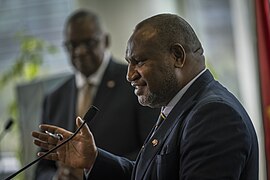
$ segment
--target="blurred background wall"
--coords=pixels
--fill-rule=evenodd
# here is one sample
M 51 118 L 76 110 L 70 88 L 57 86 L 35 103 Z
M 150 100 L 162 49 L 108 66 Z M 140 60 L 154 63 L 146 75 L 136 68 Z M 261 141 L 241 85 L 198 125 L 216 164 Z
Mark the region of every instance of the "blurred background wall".
M 7 133 L 1 142 L 0 147 L 1 152 L 0 161 L 0 174 L 10 173 L 28 163 L 35 158 L 35 149 L 25 150 L 27 146 L 32 146 L 30 132 L 38 128 L 42 96 L 61 82 L 61 78 L 69 74 L 71 70 L 67 56 L 62 46 L 63 39 L 62 32 L 65 19 L 74 10 L 80 8 L 87 8 L 97 13 L 104 22 L 106 29 L 111 36 L 111 50 L 113 55 L 124 63 L 124 59 L 126 43 L 136 24 L 147 17 L 160 13 L 176 13 L 184 17 L 194 28 L 203 44 L 208 65 L 215 77 L 229 89 L 232 93 L 236 95 L 246 108 L 254 123 L 258 136 L 260 148 L 260 180 L 266 179 L 265 162 L 264 137 L 260 101 L 256 39 L 255 9 L 253 0 L 135 0 L 56 0 L 22 0 L 0 0 L 0 75 L 13 66 L 21 50 L 17 34 L 19 32 L 42 39 L 55 46 L 57 50 L 56 54 L 43 53 L 43 63 L 36 79 L 31 81 L 22 79 L 18 79 L 7 84 L 0 91 L 1 102 L 0 107 L 0 132 L 9 116 L 15 116 L 15 126 Z M 12 115 L 9 111 L 10 103 L 15 100 L 19 101 L 18 114 Z M 24 175 L 20 175 L 18 179 L 31 179 L 33 169 L 29 168 Z M 26 89 L 30 86 L 35 86 L 36 90 L 30 93 Z M 54 78 L 59 77 L 59 81 Z

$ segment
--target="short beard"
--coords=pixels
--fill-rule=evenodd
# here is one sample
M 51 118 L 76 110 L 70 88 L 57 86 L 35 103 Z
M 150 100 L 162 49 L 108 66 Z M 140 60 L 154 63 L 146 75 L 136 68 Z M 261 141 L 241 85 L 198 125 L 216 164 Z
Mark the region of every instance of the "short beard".
M 165 74 L 166 79 L 165 77 L 160 83 L 160 88 L 155 92 L 149 92 L 147 95 L 138 97 L 139 103 L 144 106 L 148 106 L 152 108 L 161 108 L 162 106 L 166 106 L 170 101 L 176 94 L 178 91 L 178 82 L 176 76 L 173 71 L 169 71 L 169 69 Z

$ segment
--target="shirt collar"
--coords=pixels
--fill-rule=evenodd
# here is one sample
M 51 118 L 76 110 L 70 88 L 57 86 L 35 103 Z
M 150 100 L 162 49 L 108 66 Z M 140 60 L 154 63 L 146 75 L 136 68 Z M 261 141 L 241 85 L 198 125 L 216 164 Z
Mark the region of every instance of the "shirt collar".
M 108 65 L 110 60 L 111 55 L 108 49 L 104 52 L 104 56 L 101 64 L 97 71 L 93 74 L 87 78 L 80 72 L 76 70 L 75 73 L 76 84 L 77 88 L 81 88 L 86 82 L 87 81 L 95 86 L 98 86 Z
M 202 71 L 194 78 L 185 86 L 180 90 L 168 104 L 167 106 L 163 107 L 162 107 L 161 111 L 163 112 L 166 117 L 167 117 L 169 113 L 170 113 L 173 108 L 182 97 L 184 94 L 188 89 L 194 82 L 194 81 L 206 71 L 206 69 L 205 69 Z

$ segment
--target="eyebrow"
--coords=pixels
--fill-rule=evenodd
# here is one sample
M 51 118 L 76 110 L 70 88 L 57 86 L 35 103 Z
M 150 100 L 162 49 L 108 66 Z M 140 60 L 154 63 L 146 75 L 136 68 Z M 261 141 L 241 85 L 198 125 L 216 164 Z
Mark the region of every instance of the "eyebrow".
M 199 47 L 194 51 L 192 52 L 194 53 L 198 53 L 196 52 L 201 51 L 199 52 L 201 56 L 203 52 L 203 51 L 201 47 Z

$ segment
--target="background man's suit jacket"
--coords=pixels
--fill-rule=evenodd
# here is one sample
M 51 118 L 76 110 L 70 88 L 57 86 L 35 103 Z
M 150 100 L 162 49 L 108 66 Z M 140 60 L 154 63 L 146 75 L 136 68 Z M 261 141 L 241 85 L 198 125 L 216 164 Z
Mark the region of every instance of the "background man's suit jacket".
M 148 137 L 135 163 L 124 158 L 117 157 L 107 152 L 100 149 L 97 159 L 92 170 L 87 178 L 92 180 L 111 179 L 126 180 L 130 179 L 143 180 L 174 180 L 178 179 L 185 180 L 207 180 L 211 179 L 220 180 L 258 180 L 258 146 L 256 134 L 254 128 L 248 115 L 242 106 L 234 96 L 215 80 L 208 70 L 195 81 L 176 105 L 162 124 L 153 137 Z
M 140 105 L 132 87 L 126 80 L 126 75 L 127 67 L 111 60 L 105 72 L 92 104 L 96 106 L 100 110 L 95 118 L 88 124 L 94 136 L 95 140 L 97 146 L 102 148 L 115 154 L 135 159 L 148 133 L 153 126 L 161 109 L 153 109 L 146 107 Z M 44 102 L 44 109 L 42 119 L 44 123 L 56 125 L 74 132 L 75 127 L 77 92 L 75 81 L 75 76 L 73 76 L 53 92 L 47 96 Z M 48 175 L 52 176 L 55 171 L 55 163 L 47 160 L 41 160 L 38 164 L 36 173 L 38 177 L 37 179 L 43 179 L 42 176 L 45 175 L 44 179 L 48 180 Z M 114 83 L 113 87 L 109 84 L 113 82 Z

